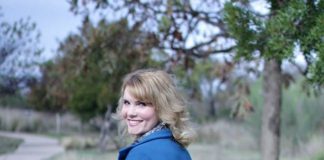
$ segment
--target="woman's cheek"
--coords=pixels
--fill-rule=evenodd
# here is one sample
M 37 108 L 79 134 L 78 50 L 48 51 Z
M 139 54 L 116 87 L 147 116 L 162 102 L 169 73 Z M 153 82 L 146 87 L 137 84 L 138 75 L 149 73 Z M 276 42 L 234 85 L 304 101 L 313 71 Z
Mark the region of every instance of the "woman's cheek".
M 123 119 L 126 119 L 127 117 L 127 112 L 125 108 L 123 107 L 121 111 L 121 115 Z
M 156 114 L 155 110 L 152 108 L 148 108 L 144 109 L 140 112 L 141 118 L 145 120 L 149 120 L 155 118 L 156 118 L 157 115 Z

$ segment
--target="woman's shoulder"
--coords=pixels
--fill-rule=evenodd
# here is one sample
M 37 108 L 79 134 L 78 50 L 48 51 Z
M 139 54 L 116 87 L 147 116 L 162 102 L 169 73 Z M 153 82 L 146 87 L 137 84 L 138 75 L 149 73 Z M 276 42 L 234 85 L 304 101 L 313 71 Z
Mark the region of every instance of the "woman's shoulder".
M 188 152 L 186 148 L 185 148 L 181 145 L 174 139 L 170 130 L 168 129 L 164 129 L 153 133 L 139 141 L 130 146 L 127 147 L 120 150 L 119 155 L 119 160 L 123 159 L 140 160 L 166 160 L 164 159 L 173 160 L 191 160 L 190 154 Z
M 173 150 L 176 148 L 180 148 L 179 149 L 183 148 L 173 137 L 171 130 L 167 128 L 160 130 L 144 138 L 138 142 L 135 146 L 139 148 L 155 149 L 157 147 L 153 147 L 155 146 L 169 148 Z
M 141 142 L 132 148 L 129 153 L 128 156 L 133 158 L 136 157 L 140 157 L 145 159 L 145 157 L 148 159 L 158 159 L 160 158 L 173 160 L 174 159 L 187 160 L 191 160 L 190 156 L 186 148 L 183 147 L 178 143 L 174 140 L 172 136 L 169 137 L 159 138 L 144 140 L 141 144 Z
M 161 150 L 161 148 L 165 148 L 166 150 L 168 149 L 172 150 L 177 149 L 186 149 L 180 145 L 172 136 L 169 137 L 159 138 L 153 139 L 149 139 L 145 141 L 141 142 L 137 145 L 134 148 L 150 150 L 156 150 L 154 149 Z

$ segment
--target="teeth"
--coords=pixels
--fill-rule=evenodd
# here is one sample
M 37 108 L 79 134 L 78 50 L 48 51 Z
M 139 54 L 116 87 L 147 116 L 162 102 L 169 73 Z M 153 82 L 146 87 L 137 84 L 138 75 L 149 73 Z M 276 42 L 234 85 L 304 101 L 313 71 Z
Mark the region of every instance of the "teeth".
M 140 123 L 140 121 L 134 120 L 129 120 L 129 124 L 132 126 L 134 126 Z

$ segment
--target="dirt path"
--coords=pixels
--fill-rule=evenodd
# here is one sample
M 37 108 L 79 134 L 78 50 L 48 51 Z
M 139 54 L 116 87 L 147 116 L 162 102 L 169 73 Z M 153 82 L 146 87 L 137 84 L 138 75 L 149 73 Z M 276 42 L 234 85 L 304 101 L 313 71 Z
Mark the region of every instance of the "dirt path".
M 4 132 L 0 131 L 0 135 L 10 137 L 23 139 L 24 141 L 18 148 L 15 152 L 8 154 L 2 155 L 0 156 L 0 160 L 44 160 L 56 154 L 60 153 L 64 151 L 64 147 L 60 146 L 57 140 L 47 137 L 39 135 L 28 134 L 22 133 L 18 133 Z

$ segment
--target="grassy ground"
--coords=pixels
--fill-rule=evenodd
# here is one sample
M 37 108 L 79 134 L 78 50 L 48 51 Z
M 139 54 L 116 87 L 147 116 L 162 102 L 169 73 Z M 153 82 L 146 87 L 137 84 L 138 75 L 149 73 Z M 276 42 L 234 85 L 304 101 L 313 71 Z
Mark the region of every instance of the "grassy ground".
M 254 151 L 234 150 L 236 149 L 226 148 L 220 147 L 219 145 L 215 144 L 192 144 L 188 149 L 191 155 L 193 160 L 218 159 L 216 160 L 256 160 L 260 159 L 258 152 Z M 67 151 L 66 153 L 58 155 L 50 159 L 51 160 L 94 160 L 117 159 L 118 153 L 117 151 L 103 152 L 99 152 L 95 150 L 74 150 L 72 151 Z
M 0 136 L 0 155 L 3 154 L 7 153 L 12 152 L 23 142 L 23 141 L 24 140 L 11 138 Z
M 98 150 L 91 149 L 89 150 L 70 150 L 65 152 L 65 153 L 57 155 L 47 160 L 112 160 L 117 159 L 118 154 L 117 151 L 103 152 L 98 151 Z
M 249 150 L 230 148 L 223 147 L 218 144 L 204 144 L 196 143 L 191 145 L 188 149 L 191 155 L 193 160 L 217 159 L 218 160 L 260 160 L 260 152 L 253 150 Z M 48 160 L 105 160 L 109 159 L 112 160 L 117 159 L 118 153 L 117 151 L 104 152 L 100 152 L 96 150 L 71 150 L 61 154 L 55 156 Z M 287 156 L 281 156 L 281 160 L 309 160 L 309 159 Z
M 226 121 L 218 121 L 215 123 L 205 124 L 197 128 L 197 130 L 199 137 L 195 143 L 191 144 L 188 148 L 193 160 L 217 159 L 218 160 L 261 160 L 261 155 L 260 148 L 258 144 L 258 138 L 252 135 L 250 131 L 241 124 L 233 123 Z M 321 152 L 324 145 L 324 137 L 321 135 L 316 136 L 302 146 L 304 146 L 299 150 L 294 152 L 290 151 L 291 145 L 284 143 L 281 146 L 281 153 L 280 160 L 324 160 L 318 158 L 314 159 L 313 156 L 319 154 L 319 156 L 323 155 Z M 96 160 L 117 159 L 118 153 L 117 151 L 100 152 L 94 149 L 83 150 L 68 150 L 64 153 L 53 157 L 49 160 Z

